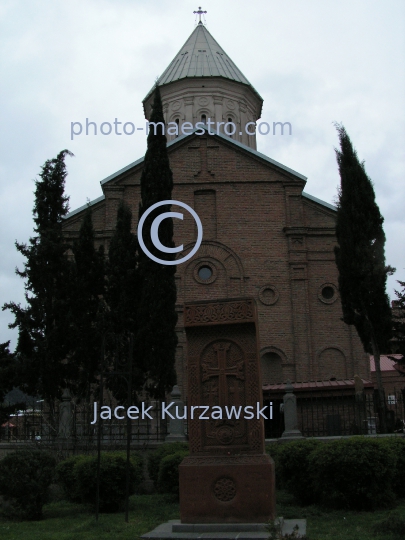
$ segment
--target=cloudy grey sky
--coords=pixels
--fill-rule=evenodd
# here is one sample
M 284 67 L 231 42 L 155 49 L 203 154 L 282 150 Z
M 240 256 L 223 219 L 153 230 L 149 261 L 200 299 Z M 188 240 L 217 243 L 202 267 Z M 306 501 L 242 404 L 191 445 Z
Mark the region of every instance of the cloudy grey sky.
M 1 120 L 0 125 L 0 227 L 0 304 L 12 300 L 24 303 L 23 281 L 14 274 L 15 266 L 22 266 L 22 259 L 14 248 L 14 240 L 27 241 L 33 230 L 32 215 L 34 180 L 44 162 L 66 147 L 76 155 L 67 159 L 69 173 L 66 188 L 72 210 L 101 195 L 100 180 L 142 156 L 146 147 L 145 135 L 140 132 L 132 136 L 82 136 L 70 141 L 70 122 L 89 119 L 98 123 L 115 120 L 143 123 L 142 100 L 194 29 L 197 1 L 183 0 L 2 0 L 0 7 Z M 405 281 L 405 188 L 404 175 L 405 121 L 405 2 L 401 0 L 278 0 L 208 0 L 202 3 L 209 31 L 264 98 L 262 121 L 289 121 L 293 127 L 293 136 L 258 136 L 258 150 L 308 177 L 307 192 L 328 202 L 334 201 L 339 180 L 334 153 L 338 141 L 333 121 L 344 124 L 375 186 L 377 200 L 385 220 L 387 262 L 398 269 L 389 282 L 388 294 L 393 298 L 397 279 Z M 7 311 L 0 314 L 0 343 L 10 339 L 14 349 L 17 333 L 6 326 L 13 319 Z

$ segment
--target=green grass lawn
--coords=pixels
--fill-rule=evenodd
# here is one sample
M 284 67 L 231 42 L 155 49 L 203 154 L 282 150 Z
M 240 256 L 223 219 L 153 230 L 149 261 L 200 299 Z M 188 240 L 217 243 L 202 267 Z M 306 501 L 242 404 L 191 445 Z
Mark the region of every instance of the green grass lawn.
M 37 522 L 11 522 L 0 518 L 0 540 L 99 540 L 112 539 L 133 540 L 154 528 L 159 524 L 168 520 L 179 518 L 179 505 L 167 496 L 154 494 L 152 495 L 136 495 L 131 498 L 129 524 L 124 523 L 124 513 L 110 514 L 101 514 L 97 524 L 93 515 L 86 507 L 62 501 L 49 504 L 44 507 L 44 520 Z M 377 535 L 373 535 L 373 526 L 389 516 L 397 515 L 405 520 L 405 500 L 392 510 L 372 512 L 328 511 L 318 506 L 297 507 L 289 495 L 282 491 L 278 493 L 277 514 L 286 518 L 307 518 L 307 533 L 310 540 L 398 540 L 399 536 L 393 536 L 387 532 Z
M 124 540 L 134 540 L 139 536 L 151 530 L 161 523 L 173 519 L 179 518 L 179 505 L 166 495 L 135 495 L 130 498 L 130 508 L 129 523 L 124 523 L 124 512 L 113 514 L 100 514 L 96 523 L 94 514 L 85 506 L 62 501 L 44 506 L 44 520 L 35 522 L 11 522 L 0 518 L 0 540 L 103 540 L 116 538 Z
M 302 507 L 295 505 L 292 497 L 288 493 L 281 491 L 277 491 L 277 514 L 287 519 L 298 518 L 303 518 L 307 519 L 307 535 L 310 540 L 397 540 L 405 536 L 393 535 L 386 531 L 378 535 L 373 532 L 374 525 L 390 517 L 397 516 L 405 520 L 405 500 L 403 500 L 394 508 L 390 510 L 384 510 L 372 512 L 364 512 L 341 510 L 342 511 L 324 509 L 317 505 Z

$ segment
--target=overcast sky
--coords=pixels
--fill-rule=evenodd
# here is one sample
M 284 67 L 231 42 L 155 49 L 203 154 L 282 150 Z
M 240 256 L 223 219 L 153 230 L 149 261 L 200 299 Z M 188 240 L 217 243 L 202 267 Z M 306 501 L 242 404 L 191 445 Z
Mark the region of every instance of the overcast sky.
M 1 221 L 0 304 L 9 301 L 24 302 L 23 282 L 13 272 L 24 261 L 14 248 L 14 241 L 26 242 L 33 231 L 32 215 L 34 180 L 45 160 L 55 157 L 60 150 L 67 148 L 76 155 L 67 159 L 68 175 L 66 189 L 72 210 L 101 195 L 100 180 L 144 155 L 146 146 L 145 135 L 141 131 L 132 136 L 83 136 L 70 140 L 70 122 L 85 122 L 86 117 L 95 122 L 131 121 L 144 124 L 142 100 L 194 29 L 198 2 L 187 0 L 2 0 L 0 4 L 1 65 L 0 180 Z M 401 0 L 284 0 L 211 0 L 203 3 L 208 29 L 264 99 L 262 121 L 289 121 L 293 128 L 292 136 L 258 136 L 258 150 L 309 178 L 305 191 L 328 202 L 334 203 L 339 180 L 334 151 L 338 143 L 334 120 L 344 124 L 374 184 L 378 203 L 385 220 L 387 262 L 398 269 L 389 281 L 388 294 L 393 298 L 397 279 L 405 281 L 405 184 L 404 180 L 405 118 L 405 2 Z M 0 342 L 11 340 L 12 350 L 16 342 L 16 331 L 7 328 L 12 319 L 10 312 L 1 312 L 0 317 Z

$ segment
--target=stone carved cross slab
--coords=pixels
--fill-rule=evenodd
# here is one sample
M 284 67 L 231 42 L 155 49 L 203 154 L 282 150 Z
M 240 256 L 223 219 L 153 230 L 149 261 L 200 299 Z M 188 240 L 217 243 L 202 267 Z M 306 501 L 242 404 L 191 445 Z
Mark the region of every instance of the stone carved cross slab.
M 207 363 L 206 362 L 202 363 L 203 373 L 202 382 L 208 381 L 212 377 L 218 377 L 219 383 L 219 396 L 220 406 L 224 407 L 225 405 L 229 405 L 228 400 L 228 390 L 227 377 L 232 376 L 238 378 L 236 379 L 244 380 L 243 365 L 243 361 L 237 362 L 234 366 L 227 367 L 227 354 L 230 348 L 231 343 L 218 343 L 213 345 L 213 349 L 217 352 L 218 367 L 214 368 Z
M 215 171 L 217 164 L 217 155 L 219 148 L 218 144 L 211 142 L 209 142 L 207 137 L 201 137 L 198 145 L 194 145 L 188 146 L 189 156 L 189 165 L 194 177 L 197 177 L 202 180 L 212 180 L 212 177 L 215 176 Z M 216 129 L 215 125 L 213 124 L 213 129 Z
M 180 514 L 182 523 L 194 524 L 205 523 L 264 523 L 275 517 L 274 463 L 269 455 L 264 453 L 264 427 L 263 418 L 245 416 L 246 408 L 256 409 L 256 403 L 261 406 L 262 391 L 259 370 L 258 352 L 260 345 L 257 333 L 258 318 L 255 301 L 251 298 L 233 298 L 228 300 L 195 302 L 185 305 L 185 325 L 187 338 L 188 392 L 188 404 L 204 412 L 205 420 L 195 415 L 189 418 L 189 430 L 190 456 L 186 456 L 179 467 Z

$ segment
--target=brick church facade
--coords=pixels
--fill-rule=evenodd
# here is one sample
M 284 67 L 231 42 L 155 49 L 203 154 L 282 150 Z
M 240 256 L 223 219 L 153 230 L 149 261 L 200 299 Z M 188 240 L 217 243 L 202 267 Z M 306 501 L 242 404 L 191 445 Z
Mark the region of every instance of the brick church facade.
M 370 380 L 369 360 L 354 329 L 343 323 L 338 287 L 338 275 L 334 257 L 336 208 L 304 192 L 306 177 L 256 151 L 255 135 L 246 134 L 244 126 L 261 118 L 262 99 L 201 22 L 159 80 L 166 123 L 182 123 L 232 122 L 238 127 L 231 137 L 213 128 L 214 135 L 194 133 L 168 137 L 168 153 L 174 180 L 173 199 L 187 204 L 195 210 L 203 224 L 203 242 L 196 254 L 176 269 L 178 325 L 177 373 L 179 385 L 185 398 L 187 343 L 183 320 L 184 304 L 194 301 L 228 299 L 245 297 L 254 298 L 257 305 L 262 384 L 267 391 L 289 379 L 296 383 L 307 383 L 309 390 L 323 381 L 332 390 L 343 385 L 354 388 L 353 378 L 357 373 L 365 382 Z M 100 182 L 103 195 L 90 203 L 97 242 L 107 248 L 114 230 L 118 205 L 122 199 L 132 208 L 133 216 L 137 216 L 143 162 L 142 158 Z M 191 216 L 184 212 L 184 221 L 174 220 L 174 244 L 185 246 L 179 259 L 193 248 L 196 237 L 196 226 Z M 77 236 L 87 205 L 70 213 L 65 220 L 64 229 L 66 236 L 72 239 Z M 153 89 L 144 100 L 145 117 L 149 116 L 153 94 Z

